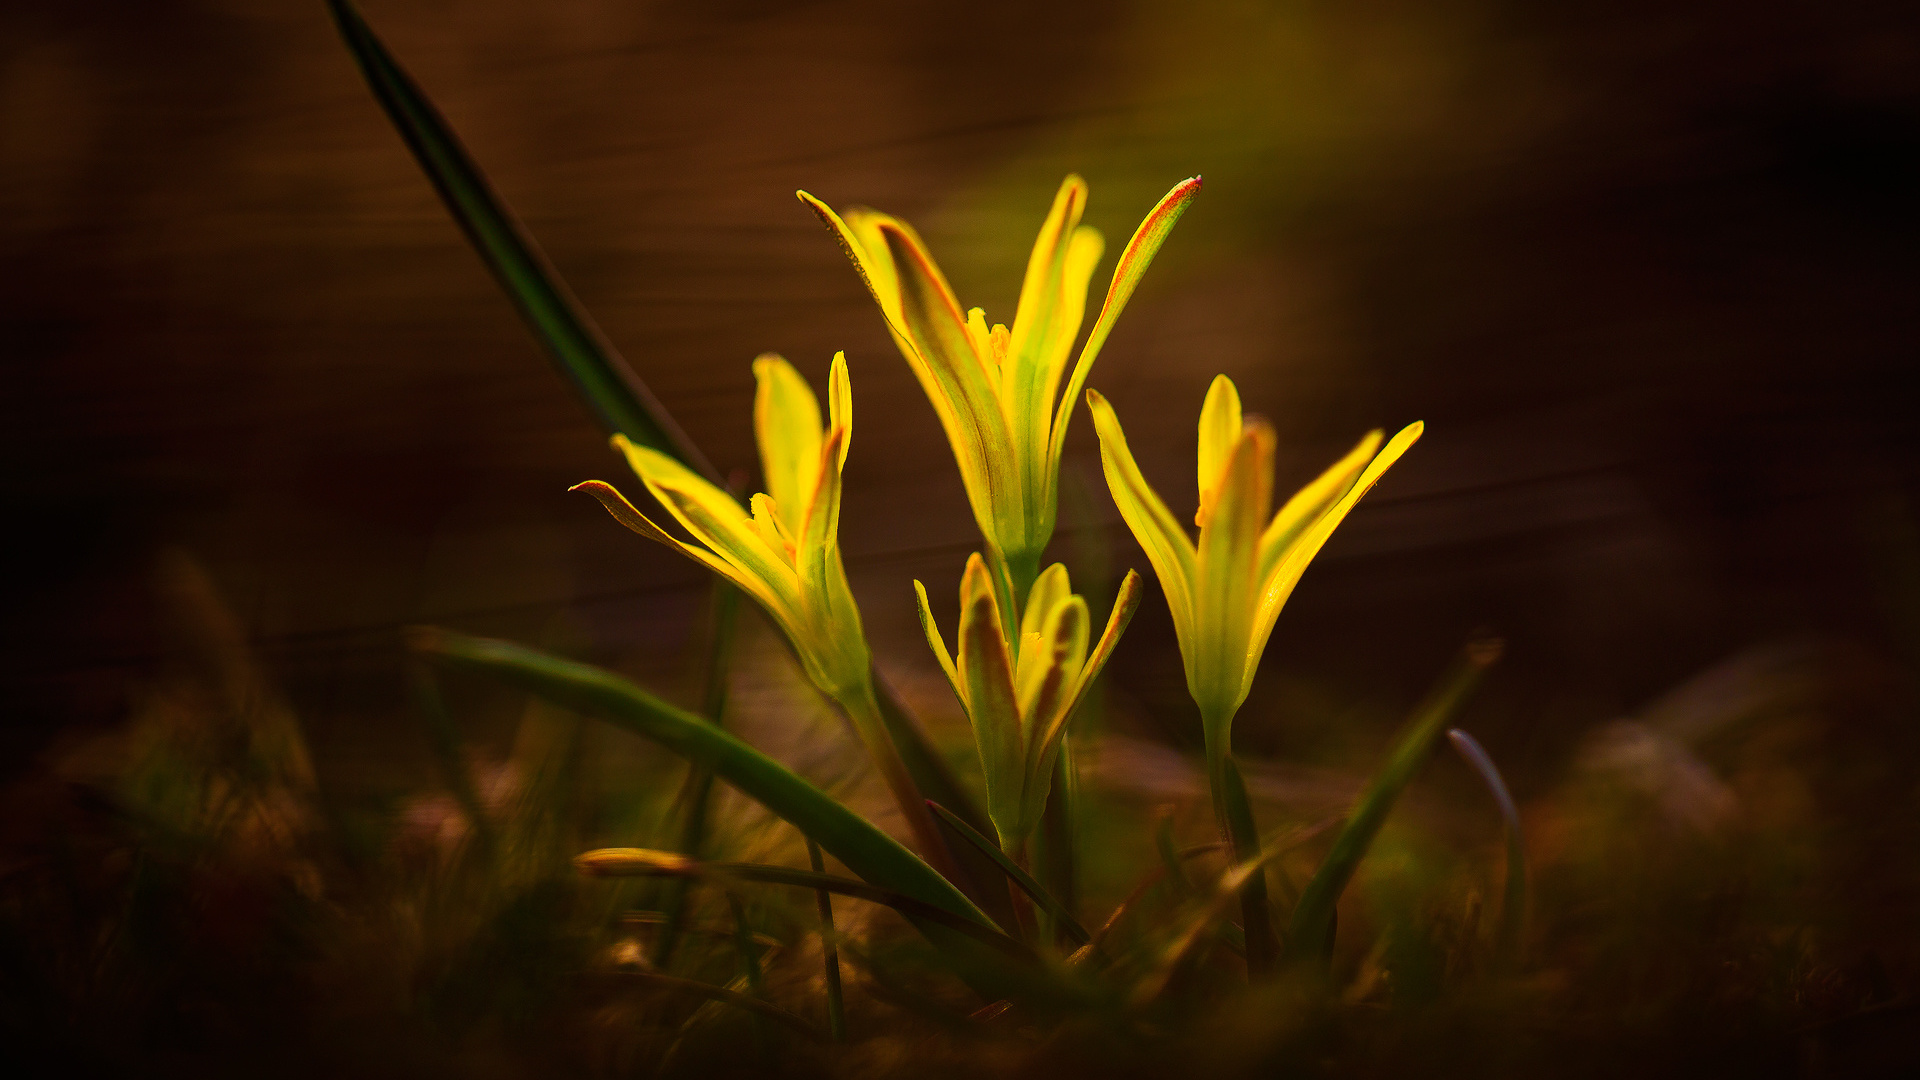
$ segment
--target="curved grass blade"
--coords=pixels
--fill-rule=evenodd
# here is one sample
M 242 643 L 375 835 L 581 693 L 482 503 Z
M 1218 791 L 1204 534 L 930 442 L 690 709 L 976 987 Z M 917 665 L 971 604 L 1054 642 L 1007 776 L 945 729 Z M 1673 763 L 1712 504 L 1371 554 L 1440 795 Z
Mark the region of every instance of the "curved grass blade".
M 1501 652 L 1501 643 L 1492 640 L 1471 642 L 1411 718 L 1394 745 L 1385 766 L 1378 773 L 1333 843 L 1331 850 L 1303 891 L 1290 920 L 1283 958 L 1288 964 L 1324 964 L 1330 959 L 1337 902 L 1401 792 L 1428 757 L 1436 740 Z
M 1038 959 L 1027 946 L 997 930 L 920 899 L 887 888 L 826 873 L 768 864 L 746 863 L 704 863 L 670 853 L 644 849 L 614 848 L 586 852 L 574 860 L 583 872 L 598 876 L 657 876 L 784 885 L 848 896 L 889 907 L 908 917 L 933 922 L 966 935 L 1010 957 L 1030 962 Z
M 904 895 L 955 917 L 997 932 L 998 928 L 958 890 L 897 841 L 784 766 L 711 723 L 656 698 L 628 680 L 598 668 L 561 659 L 521 645 L 420 627 L 410 633 L 410 645 L 419 653 L 490 674 L 568 708 L 592 714 L 637 733 L 705 767 L 798 828 L 868 884 Z
M 816 889 L 817 907 L 822 929 L 821 936 L 828 1009 L 829 1031 L 834 1042 L 843 1043 L 846 1039 L 845 1013 L 841 975 L 830 890 Z M 806 840 L 812 872 L 825 875 L 824 861 L 818 844 L 810 838 Z
M 932 800 L 927 800 L 929 807 L 936 815 L 970 844 L 993 862 L 996 868 L 1032 899 L 1079 946 L 1091 941 L 1091 935 L 1057 899 L 1007 856 L 994 844 L 954 813 Z
M 713 574 L 710 585 L 708 654 L 701 715 L 723 727 L 728 693 L 728 675 L 740 596 L 739 590 L 721 576 Z M 698 858 L 704 846 L 713 784 L 712 771 L 690 764 L 689 769 L 679 851 Z M 662 906 L 666 918 L 655 946 L 653 966 L 664 969 L 670 961 L 684 925 L 687 883 L 683 881 L 669 882 Z
M 1472 735 L 1456 727 L 1448 731 L 1448 738 L 1457 752 L 1486 784 L 1499 809 L 1505 825 L 1506 877 L 1500 925 L 1496 942 L 1495 963 L 1503 970 L 1509 970 L 1517 960 L 1524 930 L 1528 893 L 1528 872 L 1520 820 L 1515 803 L 1501 774 L 1489 755 Z
M 688 979 L 647 971 L 623 972 L 623 977 L 648 982 L 666 988 L 693 994 L 777 1021 L 815 1040 L 823 1038 L 817 1028 L 799 1016 L 752 996 L 727 988 Z
M 387 49 L 348 0 L 326 0 L 340 32 L 374 94 L 466 236 L 538 338 L 573 382 L 606 429 L 673 456 L 717 482 L 717 473 L 588 315 L 523 225 L 493 188 L 444 118 Z

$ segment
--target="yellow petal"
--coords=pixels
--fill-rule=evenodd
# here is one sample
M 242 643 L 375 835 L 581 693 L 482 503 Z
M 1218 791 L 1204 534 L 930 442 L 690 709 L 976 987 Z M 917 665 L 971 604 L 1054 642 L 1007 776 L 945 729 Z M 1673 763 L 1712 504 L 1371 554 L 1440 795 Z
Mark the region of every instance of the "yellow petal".
M 754 403 L 754 419 L 757 443 L 768 493 L 791 519 L 788 525 L 796 527 L 817 481 L 822 433 L 819 404 L 811 388 L 792 365 L 776 354 L 767 353 L 752 363 L 757 385 Z
M 797 547 L 795 566 L 805 589 L 824 588 L 828 554 L 838 552 L 837 531 L 841 498 L 841 448 L 848 435 L 847 428 L 836 427 L 828 434 L 825 444 L 819 448 L 816 470 L 816 488 L 808 494 L 806 515 Z
M 850 448 L 853 411 L 848 368 L 843 351 L 835 354 L 830 366 L 829 389 L 829 428 L 844 430 L 845 434 L 840 444 L 839 456 L 835 464 L 836 469 L 843 467 Z
M 1355 478 L 1372 458 L 1382 439 L 1382 433 L 1377 429 L 1363 438 L 1349 453 L 1289 499 L 1275 516 L 1262 536 L 1259 580 L 1266 582 L 1293 544 L 1320 515 L 1350 488 Z
M 1024 522 L 1023 497 L 996 391 L 968 337 L 956 299 L 911 228 L 893 218 L 867 210 L 851 210 L 844 218 L 804 191 L 797 194 L 835 234 L 881 310 L 890 333 L 936 411 L 955 456 L 977 523 L 990 542 L 997 542 L 1000 521 Z
M 1020 630 L 1023 640 L 1026 635 L 1041 633 L 1053 608 L 1067 599 L 1072 594 L 1068 571 L 1062 563 L 1054 563 L 1041 572 L 1030 587 L 1022 615 Z
M 800 613 L 800 584 L 791 561 L 764 541 L 746 511 L 729 495 L 669 456 L 616 435 L 612 440 L 656 498 L 701 544 L 746 575 L 760 580 L 781 603 L 775 618 L 792 619 Z M 798 626 L 796 622 L 788 627 L 790 633 Z
M 1058 707 L 1046 718 L 1031 718 L 1027 737 L 1026 784 L 1024 790 L 1029 801 L 1037 799 L 1036 813 L 1044 804 L 1058 751 L 1071 719 L 1115 649 L 1144 592 L 1144 584 L 1138 572 L 1129 570 L 1118 590 L 1114 606 L 1102 635 L 1084 662 L 1080 664 Z
M 1269 425 L 1257 420 L 1247 425 L 1229 460 L 1207 525 L 1201 529 L 1198 545 L 1196 588 L 1196 621 L 1199 642 L 1189 668 L 1190 689 L 1207 724 L 1226 724 L 1244 697 L 1244 677 L 1249 667 L 1249 647 L 1260 593 L 1257 575 L 1260 535 L 1271 511 L 1274 437 Z
M 927 594 L 924 586 L 917 578 L 914 582 L 919 619 L 926 639 L 940 666 L 963 709 L 969 712 L 964 687 L 956 672 L 955 666 L 931 612 Z
M 679 551 L 735 584 L 755 599 L 790 634 L 798 614 L 794 596 L 778 593 L 764 581 L 699 545 L 682 541 L 668 533 L 643 515 L 616 489 L 602 481 L 588 481 L 573 486 L 569 491 L 584 491 L 596 497 L 616 520 L 633 531 Z
M 1052 423 L 1047 467 L 1050 474 L 1057 474 L 1069 418 L 1092 365 L 1117 319 L 1158 250 L 1201 186 L 1201 177 L 1195 176 L 1177 185 L 1166 194 L 1141 223 L 1120 255 L 1098 318 L 1081 351 Z
M 1059 306 L 1069 249 L 1085 208 L 1087 193 L 1085 182 L 1078 175 L 1068 175 L 1061 185 L 1033 246 L 1023 281 L 1010 338 L 1010 355 L 1031 361 L 1036 358 L 1044 342 L 1058 332 Z M 1079 319 L 1076 314 L 1067 337 L 1077 336 Z
M 986 783 L 989 814 L 1004 840 L 1010 839 L 1018 817 L 1023 762 L 1021 733 L 1012 670 L 989 572 L 977 552 L 969 561 L 962 582 L 962 604 L 957 671 L 962 682 Z
M 1183 656 L 1191 656 L 1195 643 L 1194 609 L 1195 549 L 1181 525 L 1141 475 L 1112 407 L 1097 391 L 1088 390 L 1087 397 L 1101 445 L 1103 470 L 1115 504 L 1152 564 L 1166 596 Z
M 1398 432 L 1337 502 L 1318 517 L 1285 552 L 1268 576 L 1261 593 L 1252 652 L 1255 657 L 1262 651 L 1280 611 L 1306 569 L 1338 525 L 1380 478 L 1420 437 L 1424 429 L 1423 423 L 1416 422 Z
M 1205 399 L 1199 423 L 1197 478 L 1199 501 L 1195 524 L 1204 528 L 1224 477 L 1224 470 L 1242 434 L 1242 408 L 1237 389 L 1230 379 L 1222 373 L 1214 380 Z

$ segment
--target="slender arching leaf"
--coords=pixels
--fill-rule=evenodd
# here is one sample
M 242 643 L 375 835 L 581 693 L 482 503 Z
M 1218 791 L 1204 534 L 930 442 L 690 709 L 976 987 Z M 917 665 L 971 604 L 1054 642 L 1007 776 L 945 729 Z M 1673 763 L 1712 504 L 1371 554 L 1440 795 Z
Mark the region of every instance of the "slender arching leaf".
M 607 339 L 508 206 L 495 191 L 442 115 L 390 53 L 348 0 L 327 0 L 338 27 L 374 94 L 455 219 L 538 338 L 569 377 L 609 431 L 669 454 L 717 482 L 716 472 Z
M 937 815 L 979 851 L 993 861 L 994 865 L 1049 915 L 1056 920 L 1076 944 L 1085 945 L 1090 939 L 1090 934 L 1050 893 L 1002 852 L 997 845 L 972 828 L 962 819 L 936 802 L 929 800 L 928 805 Z
M 410 636 L 415 651 L 461 666 L 485 671 L 566 707 L 589 713 L 634 731 L 700 764 L 801 830 L 863 880 L 997 931 L 990 920 L 950 883 L 893 838 L 782 765 L 717 726 L 657 698 L 631 682 L 603 669 L 564 660 L 521 645 L 432 629 L 416 629 Z
M 1488 753 L 1471 734 L 1456 728 L 1447 733 L 1456 751 L 1479 776 L 1488 788 L 1501 814 L 1505 828 L 1506 876 L 1501 919 L 1496 946 L 1496 961 L 1502 968 L 1509 968 L 1517 961 L 1524 930 L 1528 893 L 1528 873 L 1519 813 L 1511 794 L 1499 770 Z
M 1326 858 L 1303 891 L 1290 920 L 1284 954 L 1289 963 L 1320 964 L 1331 954 L 1335 905 L 1402 791 L 1427 759 L 1435 743 L 1491 665 L 1497 661 L 1502 647 L 1497 641 L 1477 641 L 1468 645 L 1409 721 L 1397 739 L 1385 764 L 1336 838 Z

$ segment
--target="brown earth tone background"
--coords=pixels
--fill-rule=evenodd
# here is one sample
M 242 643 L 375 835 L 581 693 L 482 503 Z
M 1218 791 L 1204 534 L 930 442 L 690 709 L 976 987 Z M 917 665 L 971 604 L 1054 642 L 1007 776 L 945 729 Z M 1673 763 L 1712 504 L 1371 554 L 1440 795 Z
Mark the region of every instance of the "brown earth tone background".
M 1920 36 L 1910 4 L 1097 3 L 665 3 L 367 0 L 363 12 L 436 101 L 637 370 L 721 468 L 752 468 L 750 359 L 776 349 L 821 381 L 833 350 L 848 350 L 857 401 L 843 540 L 883 665 L 909 684 L 932 672 L 910 613 L 912 576 L 948 603 L 975 533 L 937 423 L 836 246 L 791 192 L 893 210 L 918 224 L 966 301 L 1008 321 L 1030 238 L 1062 174 L 1084 173 L 1112 252 L 1159 193 L 1193 172 L 1208 179 L 1092 375 L 1175 508 L 1190 504 L 1193 424 L 1209 378 L 1226 371 L 1281 433 L 1284 476 L 1303 479 L 1366 429 L 1426 419 L 1429 433 L 1332 542 L 1281 620 L 1237 743 L 1255 757 L 1324 749 L 1344 712 L 1403 709 L 1476 627 L 1504 634 L 1509 657 L 1475 712 L 1490 749 L 1519 768 L 1555 762 L 1590 724 L 1634 712 L 1712 663 L 1769 642 L 1815 640 L 1860 656 L 1869 685 L 1920 639 L 1920 569 L 1913 520 Z M 703 584 L 692 565 L 619 529 L 569 484 L 623 475 L 588 414 L 520 326 L 374 104 L 319 3 L 284 0 L 10 3 L 0 17 L 0 305 L 6 362 L 5 769 L 22 770 L 60 733 L 111 724 L 167 647 L 151 581 L 159 553 L 183 548 L 205 565 L 306 724 L 322 770 L 349 784 L 396 783 L 423 758 L 402 688 L 398 627 L 425 622 L 560 644 L 679 693 Z M 1152 598 L 1111 671 L 1116 713 L 1149 739 L 1197 745 L 1163 604 Z M 1059 550 L 1084 574 L 1144 565 L 1101 486 L 1085 410 L 1075 416 Z

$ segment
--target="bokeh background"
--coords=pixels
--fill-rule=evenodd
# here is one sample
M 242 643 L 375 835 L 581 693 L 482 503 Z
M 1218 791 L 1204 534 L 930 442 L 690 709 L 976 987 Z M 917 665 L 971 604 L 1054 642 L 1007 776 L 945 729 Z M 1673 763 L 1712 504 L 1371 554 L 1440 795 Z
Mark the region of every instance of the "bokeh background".
M 791 193 L 887 209 L 916 223 L 966 302 L 1008 322 L 1030 240 L 1062 175 L 1081 172 L 1112 253 L 1162 191 L 1195 172 L 1207 180 L 1092 372 L 1160 490 L 1190 506 L 1193 426 L 1209 378 L 1224 371 L 1279 431 L 1282 476 L 1304 480 L 1366 430 L 1425 419 L 1429 433 L 1332 541 L 1283 615 L 1235 743 L 1253 759 L 1365 765 L 1391 728 L 1346 719 L 1400 716 L 1469 633 L 1498 632 L 1508 652 L 1471 718 L 1525 800 L 1543 795 L 1608 722 L 1662 716 L 1683 743 L 1749 715 L 1755 693 L 1794 718 L 1744 797 L 1735 767 L 1712 779 L 1763 817 L 1780 791 L 1845 791 L 1863 759 L 1904 803 L 1827 810 L 1857 830 L 1860 865 L 1891 859 L 1872 823 L 1913 810 L 1912 674 L 1920 649 L 1914 366 L 1920 339 L 1920 22 L 1910 4 L 1368 2 L 880 3 L 367 0 L 364 9 L 640 374 L 721 469 L 753 468 L 750 360 L 778 350 L 819 383 L 834 350 L 848 351 L 858 416 L 841 536 L 882 665 L 938 726 L 953 721 L 911 615 L 911 578 L 949 599 L 976 534 L 937 423 L 837 246 Z M 422 622 L 536 641 L 619 666 L 687 700 L 706 585 L 693 565 L 618 528 L 569 484 L 623 474 L 588 412 L 522 328 L 380 113 L 318 1 L 63 0 L 8 4 L 0 19 L 0 318 L 4 318 L 6 567 L 0 772 L 25 777 L 80 735 L 112 729 L 169 657 L 168 552 L 193 558 L 301 722 L 323 782 L 345 792 L 405 789 L 430 769 L 403 677 L 400 628 Z M 1150 597 L 1109 674 L 1108 721 L 1135 749 L 1111 765 L 1114 782 L 1152 788 L 1162 757 L 1199 745 L 1163 604 Z M 1084 409 L 1073 422 L 1058 551 L 1096 592 L 1142 559 L 1112 510 Z M 507 732 L 514 706 L 474 701 L 473 738 Z M 1910 872 L 1884 869 L 1885 905 L 1907 904 Z

